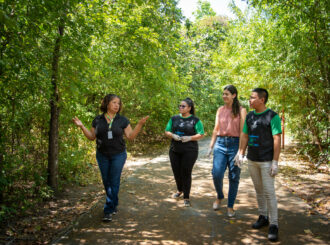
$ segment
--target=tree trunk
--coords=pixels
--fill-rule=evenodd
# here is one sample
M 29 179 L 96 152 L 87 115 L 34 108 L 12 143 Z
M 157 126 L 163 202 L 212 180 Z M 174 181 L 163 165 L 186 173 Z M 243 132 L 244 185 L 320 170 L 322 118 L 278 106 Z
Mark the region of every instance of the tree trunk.
M 59 148 L 58 150 L 59 120 L 59 116 L 60 112 L 59 103 L 58 80 L 58 72 L 60 53 L 61 38 L 63 37 L 64 27 L 63 21 L 61 21 L 58 28 L 59 35 L 56 40 L 54 49 L 52 65 L 52 75 L 51 79 L 52 89 L 52 95 L 50 100 L 51 116 L 50 120 L 49 137 L 48 165 L 48 185 L 55 191 L 57 191 L 58 185 L 58 154 Z
M 3 170 L 4 166 L 3 157 L 5 154 L 4 149 L 5 151 L 3 136 L 3 134 L 1 134 L 0 137 L 0 169 L 0 178 L 5 178 L 5 176 L 3 176 Z M 3 199 L 4 186 L 1 185 L 0 188 L 0 204 L 2 204 L 4 200 Z M 3 130 L 2 123 L 1 114 L 0 116 L 0 128 L 1 132 Z

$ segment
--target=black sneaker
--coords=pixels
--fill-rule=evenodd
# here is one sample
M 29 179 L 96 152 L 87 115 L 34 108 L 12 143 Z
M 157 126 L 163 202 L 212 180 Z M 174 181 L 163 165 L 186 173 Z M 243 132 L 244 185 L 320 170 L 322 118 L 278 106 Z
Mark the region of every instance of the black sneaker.
M 258 219 L 252 226 L 252 228 L 256 229 L 260 229 L 261 227 L 269 225 L 269 221 L 267 216 L 260 215 Z
M 271 224 L 269 228 L 268 237 L 268 238 L 270 241 L 274 241 L 274 242 L 278 240 L 278 226 L 273 224 Z
M 108 222 L 112 221 L 112 214 L 108 213 L 106 214 L 104 214 L 104 216 L 102 220 L 104 222 Z
M 115 209 L 112 213 L 112 215 L 116 215 L 118 213 L 118 209 L 116 207 Z

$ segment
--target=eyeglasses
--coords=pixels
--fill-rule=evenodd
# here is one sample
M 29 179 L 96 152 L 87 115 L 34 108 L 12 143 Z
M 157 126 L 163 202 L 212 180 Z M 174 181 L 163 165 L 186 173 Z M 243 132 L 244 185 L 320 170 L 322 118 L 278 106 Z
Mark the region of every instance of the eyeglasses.
M 181 108 L 185 108 L 187 106 L 185 105 L 180 105 L 177 107 Z

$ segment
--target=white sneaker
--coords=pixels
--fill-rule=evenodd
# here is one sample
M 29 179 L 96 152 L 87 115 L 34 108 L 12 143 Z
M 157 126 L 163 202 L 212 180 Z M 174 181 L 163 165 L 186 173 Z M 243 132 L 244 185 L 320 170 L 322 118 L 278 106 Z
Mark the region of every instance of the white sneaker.
M 228 211 L 227 214 L 228 217 L 230 218 L 234 217 L 236 213 L 234 212 L 236 211 L 230 212 L 232 211 Z
M 214 202 L 213 205 L 213 209 L 216 211 L 220 209 L 220 204 L 216 202 Z

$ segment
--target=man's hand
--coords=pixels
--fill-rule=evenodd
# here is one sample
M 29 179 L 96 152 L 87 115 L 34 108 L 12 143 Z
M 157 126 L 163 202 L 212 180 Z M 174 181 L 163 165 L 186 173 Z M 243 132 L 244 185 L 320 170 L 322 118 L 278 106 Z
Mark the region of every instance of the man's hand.
M 274 160 L 272 160 L 272 162 L 270 170 L 270 174 L 273 178 L 276 174 L 277 176 L 278 170 L 278 161 Z
M 182 136 L 181 139 L 182 142 L 185 143 L 191 141 L 191 136 Z
M 242 154 L 238 153 L 237 153 L 234 159 L 234 165 L 239 167 L 240 169 L 241 167 L 241 166 L 243 163 L 244 156 Z
M 176 141 L 181 141 L 181 137 L 175 134 L 172 134 L 172 138 Z

